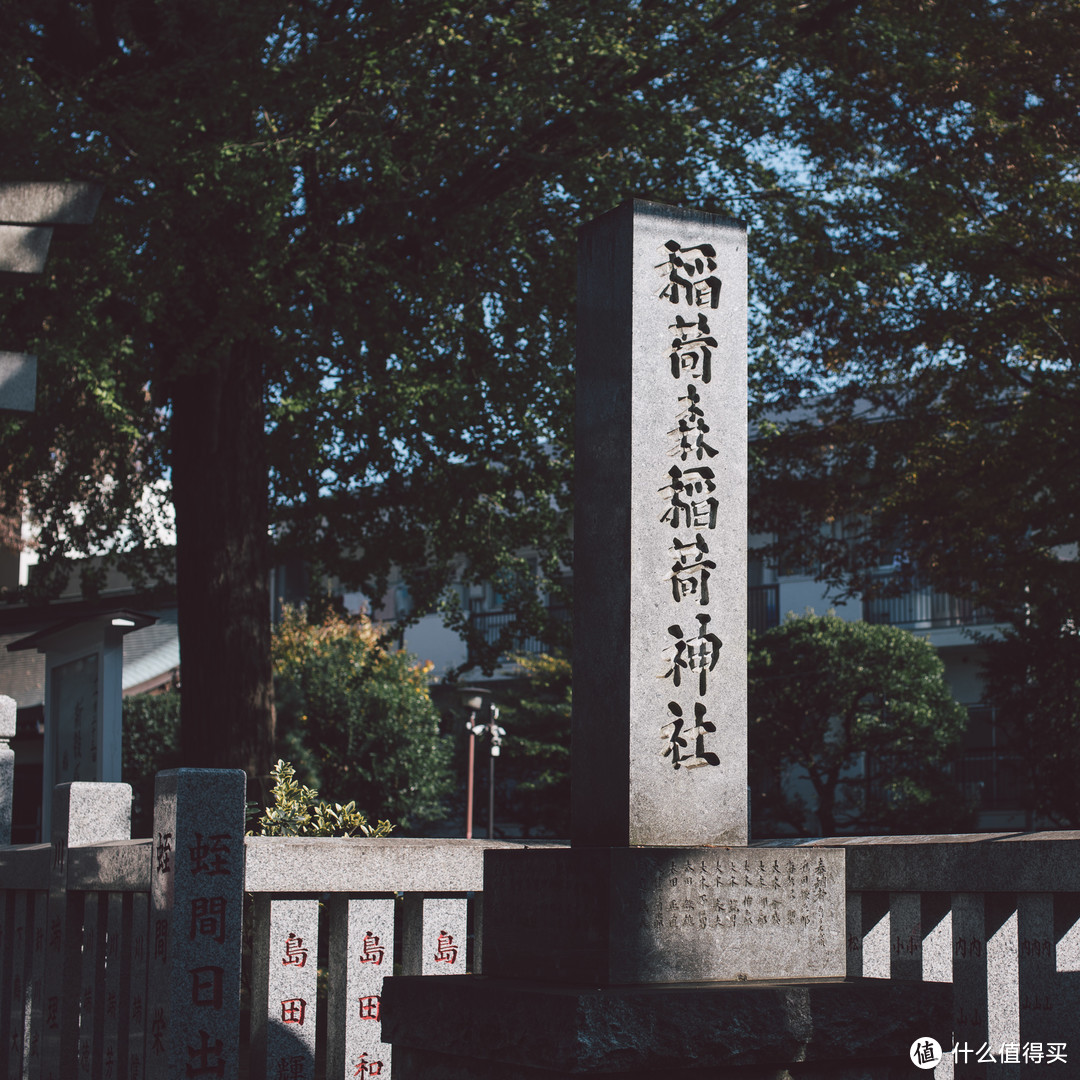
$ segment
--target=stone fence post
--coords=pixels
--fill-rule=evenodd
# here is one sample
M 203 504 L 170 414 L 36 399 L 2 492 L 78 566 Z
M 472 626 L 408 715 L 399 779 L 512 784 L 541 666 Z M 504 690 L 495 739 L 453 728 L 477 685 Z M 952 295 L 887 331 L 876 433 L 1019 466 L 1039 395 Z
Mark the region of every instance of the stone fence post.
M 16 735 L 16 718 L 17 704 L 14 699 L 0 694 L 0 845 L 11 844 L 11 834 L 14 768 L 14 753 L 10 747 L 10 740 Z
M 88 941 L 83 933 L 85 894 L 67 889 L 67 868 L 69 847 L 130 839 L 131 787 L 123 783 L 70 782 L 54 787 L 51 810 L 51 839 L 52 855 L 47 902 L 47 926 L 44 936 L 43 995 L 44 1015 L 31 1015 L 31 1032 L 42 1034 L 42 1075 L 45 1080 L 56 1080 L 71 1075 L 71 1063 L 79 1061 L 79 1037 L 78 1020 L 84 969 L 84 949 L 90 954 L 98 943 Z
M 154 853 L 151 868 L 151 905 L 147 1080 L 173 1080 L 177 1077 L 208 1076 L 239 1080 L 239 1011 L 245 860 L 244 840 L 246 777 L 241 770 L 177 769 L 157 774 L 155 790 Z

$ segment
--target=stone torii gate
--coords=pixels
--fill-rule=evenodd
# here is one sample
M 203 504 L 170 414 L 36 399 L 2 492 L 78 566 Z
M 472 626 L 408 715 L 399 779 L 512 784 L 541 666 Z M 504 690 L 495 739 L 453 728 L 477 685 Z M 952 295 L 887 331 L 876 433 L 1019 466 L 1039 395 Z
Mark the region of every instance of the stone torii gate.
M 81 182 L 58 183 L 44 182 L 0 182 L 0 273 L 38 274 L 43 271 L 55 226 L 81 226 L 91 224 L 103 192 L 99 185 Z M 24 353 L 0 351 L 0 409 L 25 412 L 34 412 L 36 388 L 36 356 Z

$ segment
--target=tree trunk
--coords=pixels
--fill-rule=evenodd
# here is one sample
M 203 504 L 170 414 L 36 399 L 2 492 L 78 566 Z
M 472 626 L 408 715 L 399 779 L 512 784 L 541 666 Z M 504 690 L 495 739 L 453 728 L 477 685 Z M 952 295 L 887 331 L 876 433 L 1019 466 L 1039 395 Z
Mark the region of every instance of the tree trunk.
M 811 775 L 811 781 L 816 793 L 818 802 L 817 812 L 822 836 L 827 837 L 836 835 L 835 811 L 835 782 L 827 778 L 816 778 Z
M 183 765 L 190 767 L 241 768 L 252 778 L 269 774 L 274 747 L 270 627 L 268 508 L 268 472 L 265 443 L 264 375 L 260 349 L 253 341 L 232 342 L 227 355 L 174 380 L 172 396 L 172 472 L 177 534 L 177 573 L 182 671 L 181 744 Z

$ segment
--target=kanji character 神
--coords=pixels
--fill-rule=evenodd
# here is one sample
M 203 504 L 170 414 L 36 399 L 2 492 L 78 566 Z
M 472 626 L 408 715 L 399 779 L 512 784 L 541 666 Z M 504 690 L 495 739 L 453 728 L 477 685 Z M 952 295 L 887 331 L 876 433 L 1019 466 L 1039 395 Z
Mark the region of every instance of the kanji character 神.
M 713 670 L 717 664 L 722 643 L 718 636 L 708 631 L 710 619 L 708 614 L 700 613 L 695 616 L 699 623 L 699 635 L 695 638 L 688 638 L 679 625 L 669 626 L 668 633 L 677 640 L 664 652 L 671 666 L 659 678 L 671 678 L 674 686 L 681 686 L 681 672 L 692 673 L 696 671 L 699 677 L 699 695 L 705 696 L 707 683 L 707 672 Z

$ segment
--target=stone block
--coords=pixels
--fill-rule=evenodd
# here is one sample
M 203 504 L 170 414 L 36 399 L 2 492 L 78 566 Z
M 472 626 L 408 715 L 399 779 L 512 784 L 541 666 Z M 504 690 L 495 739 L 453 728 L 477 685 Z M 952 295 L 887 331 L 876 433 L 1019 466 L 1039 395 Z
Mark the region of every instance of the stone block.
M 606 984 L 843 976 L 845 972 L 844 863 L 839 851 L 797 849 L 777 851 L 749 848 L 578 849 L 487 854 L 483 970 L 488 976 Z
M 124 891 L 149 891 L 153 843 L 151 839 L 102 842 L 69 849 L 67 855 L 67 888 L 84 890 L 97 889 Z
M 0 224 L 0 272 L 34 274 L 38 274 L 43 271 L 53 232 L 53 228 Z
M 0 181 L 0 221 L 21 224 L 86 225 L 92 223 L 103 193 L 101 185 L 84 182 L 32 182 Z
M 53 790 L 52 813 L 53 832 L 65 838 L 67 846 L 86 845 L 126 839 L 130 837 L 132 791 L 130 785 L 125 783 L 81 782 L 77 781 L 58 785 Z
M 885 980 L 833 979 L 747 984 L 599 988 L 586 986 L 556 986 L 475 976 L 448 980 L 401 977 L 388 978 L 384 990 L 384 1033 L 395 1044 L 395 1080 L 560 1080 L 596 1074 L 607 1080 L 643 1080 L 647 1077 L 679 1077 L 688 1080 L 829 1078 L 833 1080 L 889 1080 L 922 1075 L 910 1063 L 909 1050 L 916 1037 L 932 1036 L 945 1046 L 951 1035 L 950 987 L 939 984 L 916 985 Z
M 967 893 L 986 892 L 1080 892 L 1080 862 L 1073 857 L 1080 839 L 1080 830 L 1044 833 L 974 834 L 837 838 L 799 843 L 806 848 L 843 847 L 846 851 L 849 890 L 856 891 Z M 761 847 L 787 847 L 791 844 L 764 843 Z
M 247 837 L 247 888 L 254 892 L 302 892 L 308 880 L 325 881 L 332 891 L 376 894 L 390 892 L 467 892 L 483 890 L 483 854 L 485 850 L 516 850 L 566 846 L 539 842 L 482 841 L 459 839 L 396 838 L 390 839 Z

